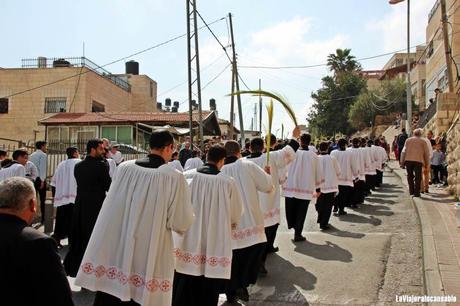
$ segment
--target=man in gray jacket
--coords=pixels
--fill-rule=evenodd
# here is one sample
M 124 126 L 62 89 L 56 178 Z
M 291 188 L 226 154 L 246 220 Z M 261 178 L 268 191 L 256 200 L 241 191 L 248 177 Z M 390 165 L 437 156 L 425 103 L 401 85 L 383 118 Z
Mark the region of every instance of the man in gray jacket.
M 429 164 L 430 160 L 430 154 L 428 146 L 424 139 L 421 138 L 422 134 L 423 133 L 421 129 L 415 129 L 414 132 L 414 136 L 407 139 L 404 147 L 401 153 L 401 159 L 400 163 L 401 167 L 407 169 L 408 178 L 409 193 L 415 197 L 420 197 L 420 192 L 422 176 L 422 167 Z

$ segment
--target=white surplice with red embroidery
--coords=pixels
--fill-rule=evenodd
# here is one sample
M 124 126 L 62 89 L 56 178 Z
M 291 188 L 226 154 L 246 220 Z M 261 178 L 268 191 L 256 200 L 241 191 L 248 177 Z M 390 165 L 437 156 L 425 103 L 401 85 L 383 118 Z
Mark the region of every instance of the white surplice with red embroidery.
M 76 194 L 77 190 L 77 185 L 76 180 L 74 175 L 74 171 L 75 165 L 82 160 L 78 158 L 71 158 L 73 159 L 68 159 L 61 162 L 56 169 L 51 181 L 50 185 L 55 187 L 56 191 L 54 199 L 54 206 L 57 207 L 65 205 L 72 203 L 75 203 Z
M 266 242 L 266 237 L 264 229 L 264 217 L 260 205 L 258 192 L 272 192 L 273 186 L 271 176 L 265 173 L 258 165 L 251 161 L 246 159 L 240 159 L 235 162 L 230 164 L 224 165 L 222 169 L 222 173 L 234 178 L 236 182 L 243 200 L 243 214 L 240 222 L 232 232 L 232 249 L 238 249 L 245 248 L 259 243 Z
M 339 179 L 341 172 L 340 166 L 337 160 L 334 156 L 328 155 L 319 155 L 318 160 L 321 170 L 322 177 L 320 187 L 322 193 L 337 193 L 338 191 Z
M 101 209 L 75 282 L 76 285 L 95 291 L 102 291 L 126 301 L 132 300 L 144 306 L 171 305 L 172 287 L 174 268 L 173 243 L 172 231 L 185 232 L 193 222 L 193 212 L 188 185 L 183 174 L 166 164 L 155 169 L 141 167 L 128 160 L 120 165 Z
M 360 172 L 360 156 L 358 155 L 359 151 L 353 151 L 354 149 L 341 150 L 334 150 L 329 154 L 332 156 L 338 161 L 340 167 L 341 173 L 338 180 L 340 186 L 347 186 L 354 187 L 354 179 L 358 177 Z
M 260 204 L 264 217 L 264 226 L 267 227 L 280 223 L 280 184 L 285 180 L 285 168 L 295 159 L 296 155 L 295 151 L 288 145 L 281 149 L 282 150 L 270 152 L 270 169 L 274 190 L 269 193 L 259 192 L 259 198 Z M 265 153 L 260 156 L 260 157 L 248 159 L 254 162 L 261 168 L 265 167 L 267 158 Z
M 183 236 L 174 235 L 174 240 L 176 260 L 176 271 L 184 274 L 211 278 L 230 279 L 231 273 L 232 249 L 232 224 L 239 224 L 243 211 L 242 200 L 234 179 L 221 173 L 215 175 L 200 173 L 194 170 L 183 173 L 189 183 L 195 217 L 195 221 Z
M 310 150 L 299 150 L 296 151 L 296 158 L 289 168 L 287 179 L 282 188 L 282 196 L 306 200 L 312 200 L 317 188 L 319 188 L 322 182 L 322 175 L 318 160 L 318 156 Z

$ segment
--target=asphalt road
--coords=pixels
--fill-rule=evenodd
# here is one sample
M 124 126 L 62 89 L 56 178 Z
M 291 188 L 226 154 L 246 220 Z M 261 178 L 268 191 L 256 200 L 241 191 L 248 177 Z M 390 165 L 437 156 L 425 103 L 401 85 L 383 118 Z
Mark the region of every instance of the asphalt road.
M 269 255 L 266 266 L 269 271 L 267 276 L 259 279 L 256 285 L 250 288 L 250 301 L 242 305 L 249 305 L 279 306 L 284 305 L 386 305 L 395 304 L 395 295 L 421 295 L 423 291 L 421 243 L 420 228 L 415 210 L 400 180 L 392 172 L 385 172 L 383 186 L 371 195 L 359 209 L 348 209 L 348 216 L 333 216 L 330 223 L 333 228 L 329 231 L 320 231 L 316 221 L 316 210 L 310 205 L 304 230 L 307 241 L 299 243 L 292 242 L 293 232 L 286 228 L 282 198 L 282 223 L 279 228 L 276 243 L 281 250 L 277 253 Z M 94 293 L 74 287 L 74 302 L 79 306 L 92 305 Z M 219 305 L 225 305 L 225 295 L 221 295 Z

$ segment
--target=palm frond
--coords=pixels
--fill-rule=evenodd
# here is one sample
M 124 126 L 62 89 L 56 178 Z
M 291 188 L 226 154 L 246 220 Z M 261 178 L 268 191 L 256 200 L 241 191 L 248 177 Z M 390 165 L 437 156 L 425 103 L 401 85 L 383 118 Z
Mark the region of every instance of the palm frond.
M 296 127 L 298 125 L 297 122 L 294 110 L 286 99 L 286 98 L 279 94 L 278 93 L 270 92 L 262 90 L 248 90 L 246 91 L 241 91 L 232 93 L 229 95 L 249 94 L 253 96 L 262 96 L 270 98 L 277 101 L 282 104 L 282 105 L 289 115 L 293 121 Z
M 270 147 L 271 141 L 271 136 L 273 117 L 273 101 L 271 98 L 270 101 L 266 107 L 267 108 L 268 122 L 268 132 L 266 135 L 266 155 L 267 159 L 266 162 L 266 166 L 269 166 L 270 156 L 270 151 L 271 145 Z

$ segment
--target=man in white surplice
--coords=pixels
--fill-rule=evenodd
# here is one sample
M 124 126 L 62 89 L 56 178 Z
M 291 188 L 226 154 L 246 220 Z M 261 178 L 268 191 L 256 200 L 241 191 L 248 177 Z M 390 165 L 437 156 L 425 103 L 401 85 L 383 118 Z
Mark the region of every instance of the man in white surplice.
M 222 173 L 234 178 L 241 194 L 243 202 L 244 212 L 240 222 L 232 232 L 232 242 L 233 254 L 231 278 L 230 283 L 226 291 L 228 303 L 234 303 L 238 297 L 246 302 L 249 298 L 247 287 L 256 282 L 263 254 L 265 250 L 266 238 L 264 228 L 264 218 L 260 205 L 258 191 L 267 193 L 273 191 L 273 186 L 271 176 L 266 173 L 257 165 L 251 161 L 246 159 L 241 159 L 241 149 L 238 142 L 231 140 L 226 142 L 225 147 L 227 154 L 225 164 L 222 169 Z M 269 167 L 266 167 L 266 172 L 269 172 Z
M 314 198 L 320 190 L 322 176 L 322 172 L 319 163 L 317 154 L 313 153 L 309 148 L 311 138 L 311 134 L 302 134 L 300 138 L 301 142 L 301 149 L 296 151 L 296 159 L 290 166 L 288 172 L 288 177 L 282 188 L 282 194 L 285 198 L 286 216 L 288 227 L 289 229 L 294 228 L 295 232 L 293 242 L 299 242 L 307 240 L 302 233 L 310 201 Z
M 289 144 L 279 151 L 271 151 L 269 155 L 269 164 L 272 181 L 274 187 L 274 191 L 270 193 L 259 192 L 259 196 L 260 206 L 264 215 L 264 220 L 265 232 L 267 239 L 266 249 L 263 256 L 260 271 L 261 274 L 268 274 L 264 264 L 268 253 L 276 252 L 279 249 L 274 247 L 274 243 L 276 236 L 276 232 L 280 222 L 280 180 L 283 176 L 280 172 L 291 163 L 295 159 L 296 155 L 295 151 L 299 146 L 295 140 L 291 140 Z M 253 138 L 250 143 L 250 151 L 251 153 L 247 158 L 257 164 L 263 169 L 266 165 L 267 161 L 267 154 L 263 153 L 264 149 L 264 142 L 262 138 Z M 297 138 L 300 133 L 300 128 L 293 129 L 293 138 Z M 272 148 L 276 143 L 276 137 L 271 135 L 270 143 Z
M 203 164 L 203 162 L 199 156 L 198 158 L 199 153 L 197 151 L 193 151 L 192 154 L 192 158 L 187 159 L 184 166 L 184 171 L 192 170 L 202 166 Z
M 242 200 L 238 188 L 234 179 L 220 172 L 226 156 L 225 148 L 216 144 L 208 150 L 206 163 L 197 169 L 188 171 L 183 174 L 190 183 L 190 188 L 195 216 L 195 220 L 190 229 L 186 231 L 183 237 L 175 236 L 176 269 L 173 287 L 173 306 L 187 305 L 192 306 L 218 305 L 219 293 L 225 291 L 227 283 L 231 276 L 232 250 L 232 238 L 231 231 L 240 220 L 243 211 Z
M 102 306 L 127 305 L 120 303 L 130 301 L 130 305 L 154 306 L 161 305 L 171 305 L 174 264 L 172 231 L 183 233 L 189 228 L 193 221 L 193 210 L 188 186 L 183 174 L 167 165 L 171 157 L 174 146 L 173 136 L 167 130 L 158 130 L 153 132 L 150 138 L 150 154 L 145 158 L 125 162 L 120 165 L 103 204 L 93 231 L 75 282 L 76 285 L 96 291 L 95 305 Z
M 66 149 L 66 154 L 68 159 L 61 162 L 56 169 L 50 184 L 52 188 L 54 196 L 54 207 L 56 207 L 56 215 L 55 228 L 52 236 L 56 241 L 59 247 L 62 247 L 59 240 L 67 238 L 70 232 L 73 210 L 73 205 L 75 201 L 77 190 L 77 185 L 74 173 L 75 165 L 81 161 L 77 147 L 70 147 Z

